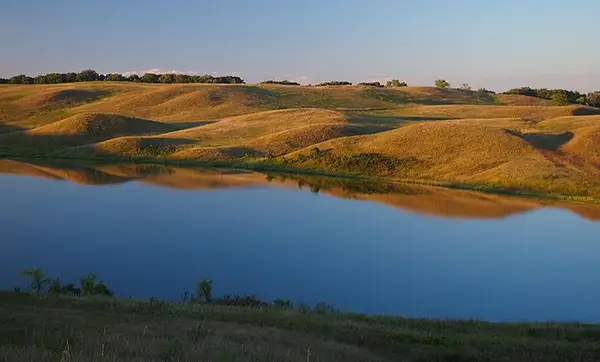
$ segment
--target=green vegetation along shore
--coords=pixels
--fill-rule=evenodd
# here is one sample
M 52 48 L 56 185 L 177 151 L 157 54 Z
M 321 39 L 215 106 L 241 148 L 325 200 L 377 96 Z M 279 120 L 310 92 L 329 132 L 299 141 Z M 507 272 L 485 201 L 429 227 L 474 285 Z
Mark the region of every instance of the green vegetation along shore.
M 5 361 L 531 361 L 594 361 L 600 352 L 600 329 L 599 325 L 567 323 L 493 323 L 476 321 L 411 319 L 387 316 L 370 316 L 340 312 L 325 304 L 319 304 L 315 307 L 296 306 L 290 301 L 279 299 L 272 303 L 264 302 L 253 296 L 212 298 L 212 281 L 199 280 L 196 293 L 180 302 L 168 302 L 155 299 L 142 300 L 112 298 L 112 291 L 92 274 L 80 279 L 80 287 L 45 278 L 42 269 L 30 269 L 23 273 L 32 281 L 27 291 L 0 292 L 0 360 Z
M 444 87 L 394 87 L 335 85 L 314 87 L 268 83 L 257 85 L 231 84 L 155 84 L 99 81 L 60 84 L 0 85 L 0 157 L 164 163 L 194 165 L 235 166 L 257 169 L 400 180 L 429 184 L 534 195 L 551 195 L 570 199 L 591 201 L 600 200 L 600 124 L 600 108 L 570 102 L 582 103 L 580 94 L 566 92 L 564 102 L 556 102 L 556 91 L 521 89 L 505 94 Z

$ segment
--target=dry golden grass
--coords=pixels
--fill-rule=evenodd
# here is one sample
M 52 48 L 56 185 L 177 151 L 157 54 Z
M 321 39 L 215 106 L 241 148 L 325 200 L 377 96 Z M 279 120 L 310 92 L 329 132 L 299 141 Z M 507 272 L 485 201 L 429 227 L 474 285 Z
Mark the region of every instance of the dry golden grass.
M 270 167 L 293 167 L 307 170 L 389 177 L 432 182 L 446 182 L 583 196 L 600 196 L 600 154 L 598 150 L 600 109 L 582 106 L 548 106 L 547 102 L 522 96 L 491 95 L 486 93 L 426 87 L 408 87 L 393 89 L 352 86 L 346 87 L 302 87 L 271 85 L 160 84 L 96 83 L 0 87 L 0 153 L 7 155 L 46 157 L 156 159 L 163 161 L 219 161 L 268 163 Z M 324 152 L 314 154 L 315 146 Z
M 494 105 L 479 105 L 458 104 L 454 105 L 440 105 L 424 106 L 420 105 L 388 110 L 372 112 L 376 114 L 401 117 L 441 118 L 454 119 L 518 118 L 524 120 L 536 122 L 558 117 L 600 114 L 600 109 L 584 106 L 571 105 L 569 106 L 516 106 Z
M 379 176 L 428 181 L 434 180 L 512 188 L 538 192 L 561 192 L 565 194 L 597 194 L 600 189 L 598 168 L 593 165 L 594 159 L 578 160 L 579 164 L 561 153 L 569 149 L 569 138 L 563 135 L 526 133 L 522 134 L 496 127 L 477 126 L 454 121 L 441 121 L 418 124 L 377 134 L 335 139 L 313 146 L 320 149 L 322 156 L 310 157 L 312 147 L 287 156 L 294 164 L 304 167 L 323 169 L 335 172 L 343 171 L 352 172 L 353 168 Z M 361 160 L 372 165 L 367 169 L 359 169 L 356 160 Z M 567 143 L 560 146 L 560 140 Z M 554 151 L 551 146 L 558 147 Z
M 54 135 L 74 135 L 90 137 L 90 140 L 101 138 L 110 138 L 131 135 L 156 134 L 168 132 L 177 128 L 164 123 L 128 117 L 115 114 L 95 113 L 81 113 L 57 122 L 30 130 L 24 132 L 29 135 L 51 136 Z

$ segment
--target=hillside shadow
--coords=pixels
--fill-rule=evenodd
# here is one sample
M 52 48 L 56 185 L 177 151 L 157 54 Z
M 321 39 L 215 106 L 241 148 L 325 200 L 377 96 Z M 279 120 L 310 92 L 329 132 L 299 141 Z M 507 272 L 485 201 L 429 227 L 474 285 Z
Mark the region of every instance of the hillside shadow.
M 538 149 L 552 151 L 556 151 L 562 146 L 570 141 L 575 135 L 571 132 L 564 132 L 559 134 L 539 133 L 529 133 L 523 134 L 513 131 L 507 130 L 507 133 L 518 137 L 523 139 L 527 142 L 533 146 Z
M 8 134 L 10 133 L 22 131 L 26 130 L 24 128 L 12 125 L 0 124 L 0 135 Z
M 192 128 L 199 127 L 211 124 L 218 122 L 219 121 L 213 120 L 204 120 L 200 121 L 195 121 L 175 122 L 170 122 L 169 124 L 179 128 L 179 130 L 187 129 Z
M 600 114 L 600 110 L 599 108 L 585 107 L 579 107 L 575 109 L 572 112 L 573 115 L 596 115 Z
M 359 115 L 357 116 L 350 116 L 349 119 L 350 123 L 354 124 L 363 128 L 366 133 L 376 133 L 395 129 L 404 124 L 415 122 L 438 121 L 453 119 L 449 117 L 438 117 L 416 116 L 381 116 Z

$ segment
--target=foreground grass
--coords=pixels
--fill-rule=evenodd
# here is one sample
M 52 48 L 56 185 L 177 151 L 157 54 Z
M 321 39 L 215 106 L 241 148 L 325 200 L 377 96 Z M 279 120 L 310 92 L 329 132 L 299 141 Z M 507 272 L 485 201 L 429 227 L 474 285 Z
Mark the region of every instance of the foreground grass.
M 240 361 L 531 361 L 594 361 L 600 352 L 600 326 L 568 324 L 500 324 L 470 321 L 440 321 L 379 317 L 285 309 L 272 307 L 250 308 L 183 303 L 125 300 L 106 298 L 83 298 L 30 295 L 3 291 L 0 295 L 0 361 L 7 361 Z

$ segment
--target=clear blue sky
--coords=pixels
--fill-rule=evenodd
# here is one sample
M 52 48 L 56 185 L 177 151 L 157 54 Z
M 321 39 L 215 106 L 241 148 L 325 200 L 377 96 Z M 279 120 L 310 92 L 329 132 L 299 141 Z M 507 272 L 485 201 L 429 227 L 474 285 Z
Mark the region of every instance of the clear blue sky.
M 6 77 L 21 73 L 33 75 L 55 71 L 62 72 L 92 68 L 102 73 L 140 71 L 152 69 L 224 74 L 236 73 L 249 82 L 277 78 L 295 79 L 305 83 L 333 80 L 367 81 L 400 78 L 412 84 L 429 85 L 437 78 L 444 78 L 454 84 L 463 83 L 497 90 L 524 85 L 592 90 L 600 89 L 600 49 L 595 42 L 600 31 L 600 0 L 504 0 L 500 1 L 468 0 L 215 0 L 141 1 L 3 0 L 0 4 L 0 76 Z

